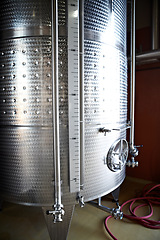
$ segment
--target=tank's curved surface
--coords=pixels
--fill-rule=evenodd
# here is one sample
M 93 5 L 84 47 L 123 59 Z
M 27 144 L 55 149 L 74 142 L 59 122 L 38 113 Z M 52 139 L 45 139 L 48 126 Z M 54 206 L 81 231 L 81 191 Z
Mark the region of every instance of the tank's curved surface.
M 1 17 L 0 34 L 0 158 L 0 197 L 5 200 L 25 204 L 46 206 L 54 204 L 54 172 L 53 149 L 52 94 L 52 67 L 51 22 L 51 1 L 35 0 L 1 0 L 0 5 Z M 118 140 L 126 138 L 126 131 L 125 127 L 127 119 L 127 69 L 126 46 L 126 0 L 96 0 L 84 0 L 84 7 L 84 123 L 85 142 L 84 163 L 84 189 L 80 191 L 86 201 L 102 196 L 114 190 L 121 184 L 125 177 L 125 164 L 117 171 L 111 171 L 107 164 L 107 155 L 111 146 Z M 62 204 L 71 204 L 76 201 L 77 193 L 70 193 L 69 184 L 69 145 L 68 114 L 68 45 L 67 26 L 68 22 L 67 1 L 59 0 L 59 7 L 59 81 L 60 147 L 62 191 Z M 98 131 L 101 127 L 110 130 L 105 134 Z

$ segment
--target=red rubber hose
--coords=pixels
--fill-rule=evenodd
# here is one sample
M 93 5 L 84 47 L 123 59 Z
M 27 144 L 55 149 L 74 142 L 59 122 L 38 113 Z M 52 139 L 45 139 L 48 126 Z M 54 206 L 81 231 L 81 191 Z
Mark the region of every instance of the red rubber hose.
M 111 232 L 108 227 L 108 223 L 107 223 L 110 218 L 112 218 L 112 216 L 108 216 L 105 220 L 105 227 L 110 236 L 115 240 L 118 240 Z
M 129 219 L 132 220 L 137 221 L 137 222 L 145 227 L 152 229 L 160 229 L 160 221 L 156 221 L 149 219 L 153 214 L 153 204 L 158 205 L 160 205 L 160 184 L 155 185 L 151 184 L 147 184 L 144 188 L 142 192 L 142 196 L 140 197 L 134 198 L 129 200 L 125 202 L 121 205 L 121 212 L 125 205 L 130 204 L 129 207 L 130 215 L 124 214 L 123 215 L 124 217 Z M 148 206 L 150 210 L 150 212 L 148 215 L 144 216 L 137 216 L 136 213 L 137 209 L 139 209 L 146 206 Z M 115 240 L 118 240 L 111 232 L 108 227 L 108 220 L 113 216 L 108 216 L 105 220 L 105 227 L 110 236 Z M 135 207 L 133 205 L 138 201 L 144 201 L 144 203 L 142 203 Z

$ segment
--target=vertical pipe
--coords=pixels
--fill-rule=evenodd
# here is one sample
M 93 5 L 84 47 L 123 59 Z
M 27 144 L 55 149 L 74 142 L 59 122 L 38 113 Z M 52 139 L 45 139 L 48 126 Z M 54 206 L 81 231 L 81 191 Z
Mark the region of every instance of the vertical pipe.
M 152 50 L 155 50 L 159 48 L 159 26 L 158 19 L 159 21 L 158 17 L 159 13 L 158 4 L 158 0 L 153 0 L 152 3 Z
M 79 9 L 80 23 L 79 21 L 80 33 L 79 41 L 80 61 L 80 75 L 79 80 L 80 78 L 80 85 L 79 83 L 80 89 L 80 188 L 83 189 L 84 187 L 84 149 L 84 0 L 81 0 L 80 2 Z
M 51 0 L 52 2 L 52 99 L 53 127 L 53 149 L 54 165 L 55 185 L 55 207 L 56 211 L 60 211 L 62 206 L 61 199 L 61 188 L 60 167 L 60 151 L 59 130 L 59 88 L 58 79 L 59 81 L 58 72 L 58 0 Z M 55 222 L 58 221 L 62 221 L 61 217 L 62 216 L 57 214 L 56 216 L 55 214 Z
M 134 123 L 135 105 L 135 0 L 132 0 L 131 3 L 131 72 L 130 79 L 131 77 L 130 93 L 130 120 L 131 124 L 130 133 L 130 151 L 133 152 L 134 150 Z

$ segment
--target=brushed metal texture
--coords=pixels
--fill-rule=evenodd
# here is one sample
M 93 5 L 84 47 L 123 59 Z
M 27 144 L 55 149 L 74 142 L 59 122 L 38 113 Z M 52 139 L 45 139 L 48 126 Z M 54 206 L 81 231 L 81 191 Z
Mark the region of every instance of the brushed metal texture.
M 53 190 L 53 169 L 51 149 L 52 149 L 52 136 L 51 131 L 52 129 L 48 127 L 44 128 L 18 127 L 9 127 L 5 128 L 0 128 L 0 158 L 1 156 L 0 167 L 1 171 L 0 178 L 0 191 L 2 199 L 13 202 L 22 203 L 33 205 L 39 205 L 43 204 L 52 203 L 54 199 Z
M 32 31 L 21 37 L 1 40 L 0 61 L 0 142 L 1 146 L 0 151 L 0 195 L 5 200 L 29 205 L 50 206 L 54 204 L 54 175 L 53 154 L 52 101 L 51 60 L 51 37 L 40 34 L 39 36 L 31 35 Z M 61 162 L 63 203 L 75 203 L 77 196 L 69 193 L 68 174 L 68 153 L 69 149 L 68 144 L 68 80 L 67 75 L 68 69 L 66 33 L 62 31 L 59 38 L 59 101 L 60 123 L 60 148 Z M 46 27 L 51 27 L 51 16 L 50 1 L 45 2 L 41 1 L 21 1 L 20 6 L 18 1 L 1 1 L 1 9 L 3 21 L 0 30 L 12 32 L 21 28 L 25 31 L 29 28 L 33 29 L 39 26 L 41 21 L 43 30 Z M 66 1 L 59 1 L 59 24 L 61 29 L 65 29 L 64 21 L 66 25 Z M 37 16 L 33 25 L 30 18 L 36 5 L 35 16 Z M 6 19 L 11 10 L 13 13 L 10 18 Z
M 30 26 L 51 26 L 51 1 L 47 0 L 48 1 L 38 0 L 40 1 L 32 0 L 24 0 L 20 1 L 16 0 L 2 0 L 0 3 L 1 14 L 0 15 L 0 21 L 1 23 L 0 30 L 13 29 L 13 28 L 22 27 L 24 28 Z
M 51 37 L 42 35 L 37 36 L 27 33 L 24 37 L 15 38 L 14 36 L 0 41 L 0 138 L 0 195 L 5 200 L 26 204 L 46 206 L 54 204 L 54 191 L 53 141 L 51 66 Z M 104 195 L 111 192 L 121 184 L 125 177 L 125 166 L 118 172 L 113 172 L 107 167 L 106 156 L 112 144 L 119 139 L 126 139 L 126 133 L 124 129 L 120 131 L 114 130 L 107 134 L 99 133 L 99 128 L 104 127 L 110 129 L 119 129 L 127 122 L 127 68 L 126 45 L 126 0 L 115 1 L 105 0 L 84 0 L 84 7 L 84 101 L 85 136 L 84 183 L 84 189 L 81 193 L 87 201 Z M 76 194 L 69 194 L 69 165 L 68 106 L 68 45 L 66 32 L 62 30 L 63 34 L 59 35 L 59 91 L 60 133 L 61 172 L 62 188 L 62 204 L 76 204 Z M 40 26 L 50 28 L 51 21 L 50 1 L 33 1 L 3 0 L 0 2 L 1 22 L 0 31 L 13 31 L 13 29 L 32 27 Z M 67 1 L 59 1 L 59 26 L 67 30 Z
M 112 172 L 106 165 L 106 157 L 111 145 L 119 139 L 126 138 L 126 131 L 113 131 L 105 135 L 97 131 L 101 126 L 110 129 L 116 129 L 121 127 L 127 121 L 127 70 L 126 47 L 126 24 L 124 20 L 126 16 L 126 1 L 97 1 L 85 0 L 84 21 L 85 34 L 84 47 L 84 99 L 85 137 L 85 182 L 83 194 L 87 200 L 89 200 L 108 193 L 114 190 L 121 184 L 125 177 L 125 165 L 119 173 Z M 89 30 L 93 34 L 88 34 Z
M 51 63 L 51 42 L 49 37 L 38 37 L 36 38 L 27 38 L 8 40 L 3 43 L 0 61 L 1 65 L 0 77 L 3 79 L 0 84 L 1 88 L 0 107 L 0 122 L 1 126 L 0 130 L 1 144 L 0 153 L 1 159 L 0 164 L 1 173 L 0 188 L 1 196 L 6 200 L 31 205 L 37 205 L 42 206 L 54 204 L 53 148 L 52 107 Z M 68 153 L 69 149 L 68 142 L 68 99 L 67 58 L 67 43 L 66 39 L 61 37 L 59 41 L 59 98 L 60 126 L 61 166 L 63 201 L 65 203 L 75 203 L 76 199 L 76 194 L 69 194 L 68 173 Z
M 0 100 L 0 113 L 1 111 L 0 118 L 1 124 L 6 125 L 25 125 L 29 126 L 33 125 L 52 126 L 52 109 L 51 105 L 52 101 L 51 70 L 51 39 L 48 37 L 38 37 L 32 38 L 24 38 L 10 39 L 2 42 L 0 62 L 0 79 L 1 77 L 0 86 L 1 91 Z

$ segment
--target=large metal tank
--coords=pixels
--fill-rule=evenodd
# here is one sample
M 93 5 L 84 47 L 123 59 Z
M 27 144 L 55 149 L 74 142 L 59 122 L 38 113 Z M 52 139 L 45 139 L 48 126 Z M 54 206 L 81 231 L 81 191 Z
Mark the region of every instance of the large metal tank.
M 83 196 L 86 201 L 102 196 L 116 189 L 123 181 L 125 177 L 125 162 L 127 158 L 128 148 L 126 140 L 127 112 L 127 69 L 126 46 L 126 0 L 102 0 L 69 1 L 58 0 L 58 31 L 57 36 L 58 58 L 58 100 L 53 93 L 55 81 L 54 76 L 55 63 L 53 56 L 55 52 L 54 24 L 53 11 L 55 1 L 32 0 L 0 0 L 0 23 L 0 107 L 0 196 L 3 200 L 30 205 L 45 206 L 52 206 L 55 201 L 55 150 L 54 146 L 55 134 L 53 126 L 58 123 L 54 121 L 54 100 L 58 103 L 58 119 L 60 162 L 60 180 L 62 196 L 62 202 L 64 206 L 76 204 L 77 196 Z

